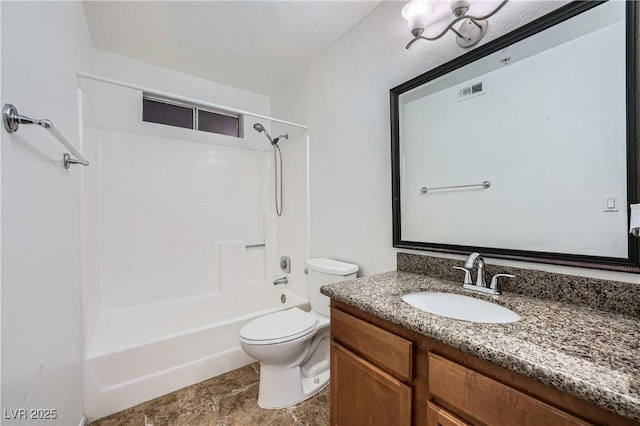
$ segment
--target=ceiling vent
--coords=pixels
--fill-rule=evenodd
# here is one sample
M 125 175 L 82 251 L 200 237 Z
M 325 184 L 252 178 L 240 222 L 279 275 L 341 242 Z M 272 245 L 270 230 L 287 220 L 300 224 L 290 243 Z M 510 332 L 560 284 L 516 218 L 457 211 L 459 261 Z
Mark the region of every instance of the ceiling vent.
M 460 101 L 465 100 L 481 95 L 485 93 L 482 82 L 477 82 L 465 87 L 461 88 L 458 93 L 458 100 Z

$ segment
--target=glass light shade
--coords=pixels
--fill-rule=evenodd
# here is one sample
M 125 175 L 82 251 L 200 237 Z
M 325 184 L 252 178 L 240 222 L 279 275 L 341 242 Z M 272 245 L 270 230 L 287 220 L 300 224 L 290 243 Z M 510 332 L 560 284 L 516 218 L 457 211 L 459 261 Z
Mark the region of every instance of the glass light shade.
M 426 28 L 427 26 L 429 15 L 434 11 L 434 3 L 430 0 L 412 0 L 403 7 L 402 12 L 402 16 L 407 20 L 410 30 L 417 28 Z
M 456 16 L 459 16 L 466 13 L 468 10 L 470 6 L 470 1 L 468 0 L 451 0 L 449 1 L 452 13 Z

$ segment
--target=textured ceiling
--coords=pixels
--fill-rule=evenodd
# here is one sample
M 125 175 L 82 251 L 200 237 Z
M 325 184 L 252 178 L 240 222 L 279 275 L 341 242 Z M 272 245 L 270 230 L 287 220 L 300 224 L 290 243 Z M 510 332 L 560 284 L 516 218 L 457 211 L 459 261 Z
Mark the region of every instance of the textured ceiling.
M 85 1 L 84 6 L 93 43 L 95 47 L 149 63 L 270 96 L 272 88 L 299 71 L 378 5 L 380 1 L 115 1 Z

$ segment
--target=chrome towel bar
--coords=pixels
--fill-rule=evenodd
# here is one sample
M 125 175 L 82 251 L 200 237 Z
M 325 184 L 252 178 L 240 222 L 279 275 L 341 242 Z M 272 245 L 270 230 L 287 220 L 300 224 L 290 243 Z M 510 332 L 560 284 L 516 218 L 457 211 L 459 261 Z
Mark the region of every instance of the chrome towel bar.
M 63 157 L 63 162 L 65 169 L 69 169 L 71 164 L 80 164 L 84 166 L 89 165 L 89 161 L 84 158 L 76 149 L 57 129 L 49 119 L 35 119 L 24 116 L 18 114 L 16 107 L 10 104 L 5 104 L 2 109 L 2 118 L 5 129 L 10 133 L 16 132 L 21 124 L 35 124 L 49 131 L 75 158 L 72 158 L 70 154 L 65 153 Z
M 483 182 L 479 184 L 461 185 L 452 186 L 434 187 L 430 188 L 426 187 L 421 187 L 420 192 L 424 194 L 430 191 L 439 190 L 453 189 L 466 188 L 478 187 L 489 188 L 492 184 L 488 181 L 483 181 Z

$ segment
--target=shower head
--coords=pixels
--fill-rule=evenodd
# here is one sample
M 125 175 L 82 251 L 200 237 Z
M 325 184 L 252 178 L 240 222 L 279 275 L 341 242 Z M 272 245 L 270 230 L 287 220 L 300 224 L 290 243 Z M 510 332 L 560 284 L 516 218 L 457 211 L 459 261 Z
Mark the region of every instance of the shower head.
M 254 123 L 253 128 L 257 131 L 261 133 L 264 132 L 264 133 L 272 145 L 276 145 L 281 138 L 289 139 L 288 138 L 288 134 L 284 134 L 279 136 L 274 139 L 272 139 L 270 135 L 267 131 L 262 124 L 257 122 L 258 123 Z
M 269 134 L 262 124 L 257 122 L 253 126 L 254 129 L 260 133 L 264 133 L 272 145 L 276 144 L 277 143 L 277 139 L 274 141 Z
M 282 154 L 280 148 L 277 144 L 280 138 L 288 139 L 288 134 L 284 134 L 272 139 L 268 132 L 261 123 L 255 122 L 253 128 L 260 133 L 264 133 L 273 147 L 274 163 L 275 181 L 274 179 L 275 189 L 275 201 L 276 213 L 279 218 L 282 214 Z M 276 152 L 278 153 L 280 158 L 279 165 L 280 172 L 278 177 Z M 280 188 L 278 191 L 278 182 L 279 181 Z M 278 193 L 280 197 L 278 200 Z

